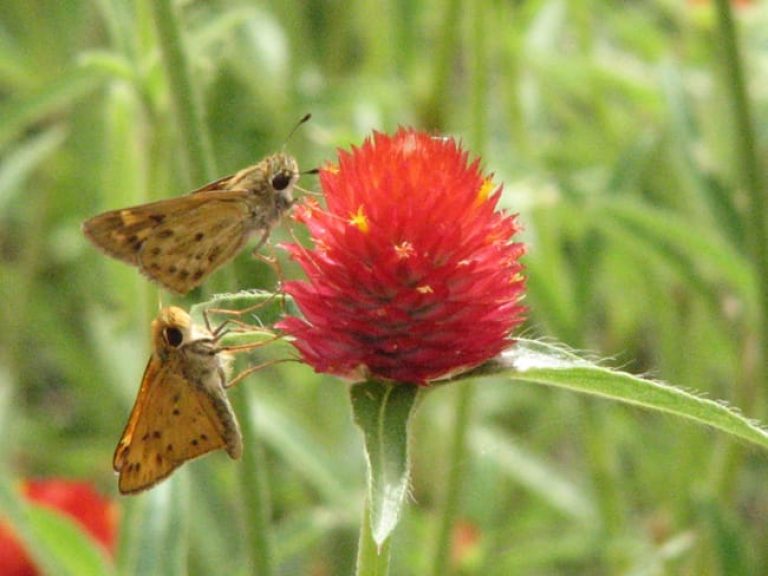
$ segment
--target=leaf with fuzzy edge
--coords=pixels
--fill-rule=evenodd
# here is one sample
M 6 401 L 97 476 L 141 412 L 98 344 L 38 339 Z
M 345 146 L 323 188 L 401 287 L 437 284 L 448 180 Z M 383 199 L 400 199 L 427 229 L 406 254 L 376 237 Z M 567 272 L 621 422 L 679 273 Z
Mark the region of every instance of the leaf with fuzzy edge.
M 190 310 L 190 315 L 196 324 L 204 325 L 205 311 L 209 313 L 210 328 L 214 329 L 229 320 L 232 328 L 221 340 L 221 344 L 229 346 L 249 344 L 259 342 L 269 343 L 275 336 L 270 327 L 286 313 L 296 313 L 292 299 L 282 294 L 256 290 L 244 290 L 239 292 L 214 295 L 210 300 L 193 305 Z M 237 322 L 241 323 L 238 329 Z
M 367 484 L 370 514 L 370 523 L 373 539 L 378 546 L 382 545 L 397 525 L 408 488 L 409 472 L 408 440 L 409 422 L 415 408 L 419 390 L 418 386 L 405 384 L 391 384 L 374 381 L 369 381 L 351 386 L 350 394 L 355 422 L 363 432 L 368 470 Z
M 693 393 L 661 382 L 632 375 L 628 373 L 599 366 L 581 358 L 555 345 L 524 339 L 517 339 L 515 345 L 505 351 L 497 358 L 464 377 L 485 374 L 504 375 L 516 380 L 548 385 L 602 397 L 667 413 L 703 424 L 768 449 L 768 431 L 757 423 L 721 402 L 700 397 Z

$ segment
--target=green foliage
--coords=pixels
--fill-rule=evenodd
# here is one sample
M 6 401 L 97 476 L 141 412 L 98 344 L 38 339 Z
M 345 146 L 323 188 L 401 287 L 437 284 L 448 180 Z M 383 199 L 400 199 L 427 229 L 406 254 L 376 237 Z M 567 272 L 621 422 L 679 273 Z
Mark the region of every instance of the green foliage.
M 366 460 L 368 468 L 368 490 L 367 499 L 369 503 L 372 539 L 378 547 L 389 538 L 399 520 L 407 491 L 409 474 L 408 431 L 412 412 L 415 408 L 418 391 L 416 386 L 401 386 L 373 381 L 353 385 L 350 394 L 355 422 L 364 436 Z
M 664 415 L 572 393 L 603 369 L 615 390 L 651 391 L 636 378 L 609 370 L 651 375 L 690 393 L 669 392 L 692 416 L 756 440 L 762 432 L 711 399 L 723 399 L 747 417 L 766 420 L 767 275 L 763 273 L 759 204 L 768 105 L 758 80 L 764 75 L 768 12 L 761 2 L 735 12 L 744 79 L 734 74 L 734 58 L 714 6 L 693 2 L 567 2 L 560 0 L 452 2 L 164 2 L 161 28 L 152 2 L 73 0 L 62 4 L 10 0 L 0 3 L 0 431 L 0 512 L 33 547 L 40 565 L 81 573 L 242 574 L 257 565 L 252 544 L 257 502 L 247 500 L 248 465 L 217 454 L 187 464 L 168 481 L 139 497 L 117 497 L 110 459 L 133 401 L 148 354 L 149 323 L 161 301 L 190 308 L 215 291 L 273 290 L 279 280 L 296 278 L 299 272 L 277 247 L 280 272 L 244 252 L 205 287 L 179 299 L 160 292 L 133 270 L 98 253 L 80 235 L 79 222 L 100 211 L 184 193 L 216 166 L 218 175 L 229 174 L 284 146 L 308 169 L 371 133 L 407 124 L 463 137 L 505 187 L 502 205 L 521 215 L 528 247 L 528 338 L 553 339 L 608 360 L 551 377 L 568 390 L 510 382 L 494 374 L 473 383 L 465 451 L 452 450 L 454 386 L 437 387 L 421 405 L 411 422 L 411 495 L 391 541 L 390 574 L 430 573 L 451 471 L 461 479 L 447 562 L 454 574 L 761 574 L 768 571 L 766 457 L 741 440 Z M 344 384 L 287 361 L 250 376 L 230 392 L 240 419 L 252 425 L 245 440 L 260 482 L 267 479 L 270 572 L 352 574 L 365 493 L 365 461 Z M 24 477 L 59 476 L 89 479 L 118 501 L 121 520 L 116 566 L 111 567 L 71 524 L 42 510 L 26 511 L 12 486 Z M 168 74 L 168 39 L 176 32 L 188 79 Z M 249 362 L 285 359 L 294 354 L 285 343 L 249 354 Z M 277 301 L 248 317 L 268 325 L 284 311 Z M 287 220 L 270 240 L 275 246 L 305 231 Z M 286 143 L 287 133 L 307 110 L 314 118 Z M 541 369 L 520 379 L 542 383 Z M 312 176 L 303 176 L 302 187 L 316 189 Z

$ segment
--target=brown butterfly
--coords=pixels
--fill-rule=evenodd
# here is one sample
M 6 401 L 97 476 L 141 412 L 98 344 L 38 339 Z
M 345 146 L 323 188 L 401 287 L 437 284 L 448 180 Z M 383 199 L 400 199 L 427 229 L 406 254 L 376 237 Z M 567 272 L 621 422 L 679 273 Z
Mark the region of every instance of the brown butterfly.
M 226 331 L 223 324 L 213 331 L 194 325 L 188 313 L 178 307 L 168 307 L 161 310 L 151 327 L 153 352 L 145 371 L 136 401 L 113 458 L 113 468 L 119 475 L 119 491 L 124 494 L 136 493 L 152 486 L 169 475 L 182 463 L 211 451 L 223 448 L 231 458 L 238 459 L 242 452 L 242 440 L 238 423 L 226 393 L 227 383 L 225 372 L 226 353 L 256 348 L 259 344 L 221 347 L 218 342 Z M 231 381 L 231 385 L 256 368 L 250 368 Z
M 254 233 L 262 233 L 253 254 L 266 242 L 272 228 L 293 204 L 292 191 L 299 178 L 298 164 L 292 156 L 280 152 L 265 158 L 255 165 L 244 169 L 234 175 L 219 179 L 187 195 L 103 213 L 84 222 L 81 229 L 91 241 L 108 255 L 138 267 L 142 273 L 171 291 L 184 294 L 201 284 L 209 275 L 236 255 Z

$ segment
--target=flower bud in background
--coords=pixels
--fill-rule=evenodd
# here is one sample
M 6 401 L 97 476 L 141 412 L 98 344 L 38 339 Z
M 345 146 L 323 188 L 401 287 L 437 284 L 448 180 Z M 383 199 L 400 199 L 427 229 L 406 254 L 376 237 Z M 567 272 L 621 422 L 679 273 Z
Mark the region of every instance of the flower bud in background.
M 510 333 L 522 321 L 524 282 L 520 260 L 525 247 L 512 239 L 519 229 L 515 217 L 495 209 L 502 189 L 481 173 L 479 159 L 469 163 L 468 155 L 452 138 L 438 138 L 410 129 L 401 129 L 393 136 L 376 133 L 359 148 L 340 152 L 338 164 L 320 169 L 320 183 L 327 207 L 309 203 L 297 209 L 297 218 L 307 225 L 315 248 L 309 249 L 293 244 L 286 247 L 306 272 L 307 280 L 287 283 L 285 291 L 294 298 L 304 318 L 289 318 L 277 325 L 293 338 L 304 361 L 320 371 L 356 379 L 369 377 L 420 384 L 459 373 L 489 360 L 511 344 Z

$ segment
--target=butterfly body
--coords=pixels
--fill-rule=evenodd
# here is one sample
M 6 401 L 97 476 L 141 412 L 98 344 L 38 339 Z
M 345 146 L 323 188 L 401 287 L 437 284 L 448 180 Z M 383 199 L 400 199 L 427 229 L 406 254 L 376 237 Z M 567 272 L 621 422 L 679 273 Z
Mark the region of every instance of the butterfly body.
M 162 310 L 152 325 L 153 353 L 146 368 L 139 393 L 125 429 L 114 454 L 113 467 L 119 475 L 119 491 L 125 494 L 134 493 L 148 488 L 166 477 L 186 461 L 218 449 L 223 449 L 235 460 L 242 454 L 242 441 L 238 423 L 226 394 L 226 370 L 227 358 L 218 346 L 216 335 L 193 325 L 188 314 L 177 307 L 169 307 Z
M 145 275 L 170 290 L 184 294 L 199 285 L 212 273 L 239 253 L 254 234 L 262 233 L 254 252 L 265 242 L 272 228 L 293 205 L 292 191 L 299 178 L 298 164 L 293 157 L 280 153 L 265 158 L 256 165 L 246 168 L 231 176 L 217 180 L 187 195 L 103 213 L 84 222 L 82 228 L 85 235 L 106 254 L 136 267 Z

